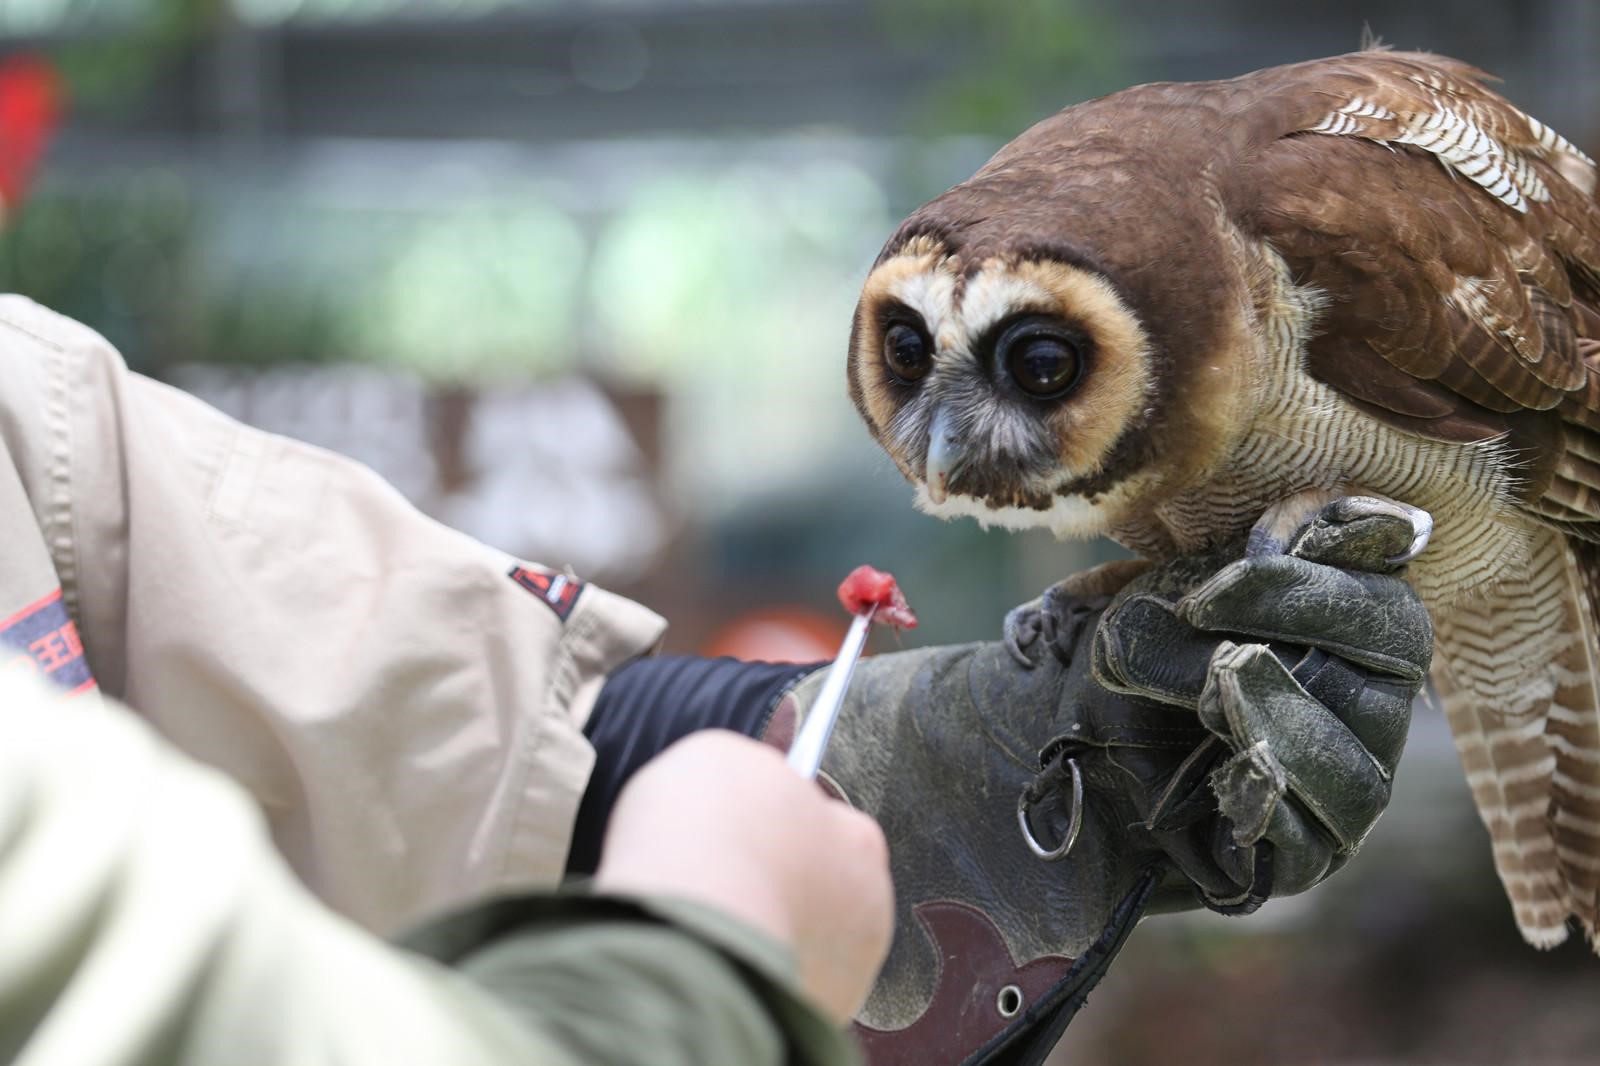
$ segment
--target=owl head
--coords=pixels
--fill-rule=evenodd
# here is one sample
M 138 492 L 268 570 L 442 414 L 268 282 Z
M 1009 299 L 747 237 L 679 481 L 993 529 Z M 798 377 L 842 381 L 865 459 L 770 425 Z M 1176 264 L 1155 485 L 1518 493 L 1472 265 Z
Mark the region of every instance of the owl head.
M 919 209 L 891 236 L 865 282 L 853 322 L 848 365 L 849 392 L 872 433 L 917 491 L 918 508 L 941 517 L 969 516 L 1010 528 L 1046 526 L 1065 536 L 1108 532 L 1127 508 L 1143 508 L 1215 459 L 1234 414 L 1236 350 L 1246 330 L 1240 312 L 1249 301 L 1206 196 L 1167 184 L 1160 173 L 1139 173 L 1138 152 L 1072 137 L 1072 109 L 1018 139 L 976 176 Z

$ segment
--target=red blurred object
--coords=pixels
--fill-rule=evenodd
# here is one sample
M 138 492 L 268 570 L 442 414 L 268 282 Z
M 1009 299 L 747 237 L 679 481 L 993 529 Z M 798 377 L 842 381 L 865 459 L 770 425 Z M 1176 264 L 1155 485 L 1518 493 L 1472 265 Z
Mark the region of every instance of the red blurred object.
M 841 603 L 851 614 L 860 615 L 876 607 L 873 622 L 907 629 L 917 628 L 918 622 L 892 575 L 863 564 L 854 570 L 838 586 L 838 596 Z
M 701 649 L 705 656 L 727 656 L 748 661 L 799 663 L 824 662 L 833 657 L 846 631 L 845 625 L 816 611 L 801 607 L 779 607 L 755 610 L 739 617 L 715 634 Z
M 60 79 L 52 65 L 40 56 L 23 54 L 0 61 L 0 210 L 9 215 L 17 210 L 59 116 L 62 96 Z

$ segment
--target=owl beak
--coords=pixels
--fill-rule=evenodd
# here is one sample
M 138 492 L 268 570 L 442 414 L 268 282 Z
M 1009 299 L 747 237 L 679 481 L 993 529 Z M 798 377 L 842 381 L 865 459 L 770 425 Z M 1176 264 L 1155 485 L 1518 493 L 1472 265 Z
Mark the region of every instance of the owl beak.
M 966 453 L 955 430 L 954 420 L 942 406 L 936 413 L 931 426 L 924 473 L 924 481 L 930 499 L 935 503 L 943 503 L 949 495 L 949 484 L 959 473 L 967 458 Z

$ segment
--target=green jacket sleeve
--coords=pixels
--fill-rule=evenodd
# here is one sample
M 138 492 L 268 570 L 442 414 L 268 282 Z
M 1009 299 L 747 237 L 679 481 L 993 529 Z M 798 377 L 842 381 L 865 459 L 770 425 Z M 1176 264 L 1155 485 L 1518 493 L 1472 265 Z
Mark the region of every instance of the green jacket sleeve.
M 21 1066 L 81 1062 L 115 1066 L 321 1063 L 330 1066 L 591 1066 L 612 1062 L 753 1066 L 849 1062 L 854 1051 L 791 991 L 787 962 L 776 946 L 712 913 L 666 902 L 531 897 L 503 902 L 442 926 L 436 954 L 456 969 L 381 941 L 321 905 L 294 879 L 269 841 L 258 809 L 234 782 L 181 756 L 125 710 L 88 698 L 62 699 L 37 682 L 0 667 L 0 1060 Z
M 853 1042 L 795 993 L 792 960 L 778 944 L 720 913 L 687 901 L 592 896 L 577 894 L 511 897 L 467 910 L 432 924 L 407 938 L 408 945 L 450 964 L 512 1010 L 532 1030 L 551 1035 L 587 1065 L 640 1063 L 645 1048 L 652 1066 L 742 1066 L 762 1063 L 827 1066 L 858 1062 Z

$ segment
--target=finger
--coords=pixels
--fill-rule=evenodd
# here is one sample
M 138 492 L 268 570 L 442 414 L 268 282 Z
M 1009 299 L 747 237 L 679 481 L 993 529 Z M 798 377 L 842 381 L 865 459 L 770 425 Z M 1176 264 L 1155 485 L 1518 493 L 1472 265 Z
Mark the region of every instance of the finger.
M 1369 667 L 1420 685 L 1431 661 L 1433 637 L 1431 623 L 1421 603 L 1400 578 L 1347 571 L 1288 556 L 1265 556 L 1235 561 L 1176 603 L 1176 617 L 1198 629 L 1320 648 Z
M 1343 863 L 1346 854 L 1337 849 L 1332 836 L 1288 791 L 1283 771 L 1267 746 L 1258 744 L 1237 754 L 1213 775 L 1212 785 L 1226 838 L 1218 841 L 1218 859 L 1240 883 L 1253 880 L 1257 872 L 1256 856 L 1264 845 L 1270 847 L 1270 873 L 1267 881 L 1256 888 L 1273 896 L 1292 895 L 1316 885 Z
M 1291 673 L 1310 696 L 1327 708 L 1347 726 L 1388 773 L 1392 773 L 1397 765 L 1408 734 L 1416 685 L 1371 671 L 1318 649 L 1309 649 L 1291 668 Z
M 1177 617 L 1172 606 L 1155 595 L 1138 594 L 1107 611 L 1096 633 L 1092 666 L 1095 681 L 1108 690 L 1179 706 L 1198 708 L 1218 643 L 1215 634 L 1201 633 Z M 1305 692 L 1344 723 L 1387 773 L 1394 772 L 1408 733 L 1415 684 L 1364 668 L 1318 649 L 1307 649 L 1297 657 L 1277 648 L 1273 650 Z
M 1130 596 L 1106 611 L 1096 631 L 1091 666 L 1095 682 L 1111 691 L 1193 709 L 1198 707 L 1218 642 L 1216 634 L 1201 632 L 1176 616 L 1174 604 L 1157 594 L 1141 593 Z M 1291 662 L 1300 649 L 1284 649 L 1281 656 Z M 1315 666 L 1322 667 L 1329 658 L 1318 650 Z M 1349 694 L 1344 702 L 1354 702 L 1355 693 Z M 1331 671 L 1326 671 L 1330 680 L 1336 675 Z
M 1172 605 L 1154 594 L 1142 593 L 1131 596 L 1107 610 L 1094 633 L 1092 669 L 1096 682 L 1112 691 L 1192 708 L 1197 708 L 1217 642 L 1215 636 L 1201 633 L 1175 615 Z
M 1340 850 L 1352 850 L 1366 834 L 1387 802 L 1390 788 L 1389 774 L 1337 717 L 1307 693 L 1264 645 L 1234 645 L 1225 641 L 1216 652 L 1198 710 L 1204 723 L 1252 759 L 1239 776 L 1248 783 L 1249 773 L 1265 780 L 1281 774 L 1281 794 L 1293 795 L 1330 835 Z M 1254 792 L 1264 796 L 1270 791 L 1261 785 Z
M 1284 799 L 1275 809 L 1262 843 L 1270 847 L 1272 866 L 1269 888 L 1272 897 L 1282 897 L 1305 891 L 1320 883 L 1348 861 L 1350 852 L 1338 850 L 1322 825 L 1291 796 Z
M 1243 847 L 1253 846 L 1266 834 L 1274 811 L 1288 789 L 1286 774 L 1269 746 L 1264 740 L 1240 750 L 1215 771 L 1210 781 L 1218 802 L 1218 812 L 1230 820 L 1235 845 Z

